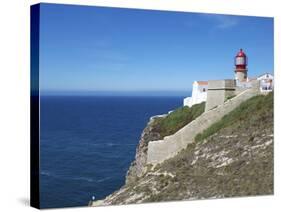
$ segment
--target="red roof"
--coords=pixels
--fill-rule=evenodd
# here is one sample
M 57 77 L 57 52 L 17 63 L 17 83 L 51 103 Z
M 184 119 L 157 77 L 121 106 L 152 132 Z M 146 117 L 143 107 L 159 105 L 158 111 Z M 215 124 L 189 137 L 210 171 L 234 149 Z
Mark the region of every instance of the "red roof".
M 197 81 L 198 85 L 208 85 L 208 81 Z

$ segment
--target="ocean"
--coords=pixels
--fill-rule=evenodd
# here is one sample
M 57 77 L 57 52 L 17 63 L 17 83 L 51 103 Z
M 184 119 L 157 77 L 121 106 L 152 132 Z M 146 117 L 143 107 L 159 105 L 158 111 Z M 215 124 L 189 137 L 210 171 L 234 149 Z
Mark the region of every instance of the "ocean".
M 121 187 L 125 182 L 126 173 L 131 163 L 134 159 L 136 148 L 143 130 L 151 116 L 162 114 L 181 106 L 182 106 L 183 97 L 137 97 L 81 96 L 40 96 L 40 199 L 42 208 L 66 207 L 79 206 L 86 206 L 93 195 L 97 201 L 105 197 Z

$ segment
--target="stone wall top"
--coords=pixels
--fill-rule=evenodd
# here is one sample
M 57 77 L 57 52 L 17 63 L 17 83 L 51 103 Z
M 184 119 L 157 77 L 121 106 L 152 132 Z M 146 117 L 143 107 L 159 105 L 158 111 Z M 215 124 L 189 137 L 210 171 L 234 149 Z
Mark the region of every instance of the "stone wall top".
M 230 79 L 227 79 L 223 80 L 209 80 L 208 83 L 208 90 L 216 90 L 225 89 L 223 90 L 228 89 L 232 89 L 234 90 L 236 86 L 236 84 L 235 80 Z

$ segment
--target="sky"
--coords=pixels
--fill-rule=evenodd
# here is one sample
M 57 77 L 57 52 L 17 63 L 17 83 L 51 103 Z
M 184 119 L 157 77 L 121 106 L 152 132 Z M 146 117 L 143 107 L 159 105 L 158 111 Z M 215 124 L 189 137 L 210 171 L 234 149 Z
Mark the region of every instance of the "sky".
M 274 68 L 273 53 L 273 18 L 223 15 L 196 13 L 130 9 L 50 4 L 41 4 L 40 11 L 40 90 L 41 94 L 67 94 L 120 95 L 124 94 L 167 95 L 184 95 L 192 89 L 192 82 L 196 80 L 229 79 L 234 78 L 234 58 L 239 49 L 243 48 L 248 57 L 248 76 L 253 77 L 266 72 L 273 73 Z

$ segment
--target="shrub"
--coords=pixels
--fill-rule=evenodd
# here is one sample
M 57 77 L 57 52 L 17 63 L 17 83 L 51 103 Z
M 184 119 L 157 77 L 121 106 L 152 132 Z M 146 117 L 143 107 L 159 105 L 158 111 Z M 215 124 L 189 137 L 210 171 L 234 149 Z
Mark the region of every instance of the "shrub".
M 155 121 L 153 126 L 154 130 L 160 134 L 162 140 L 165 136 L 173 134 L 186 125 L 195 119 L 203 113 L 205 108 L 205 103 L 200 103 L 202 104 L 197 104 L 192 106 L 191 108 L 187 106 L 182 107 L 177 109 L 169 114 L 165 118 L 157 119 Z

